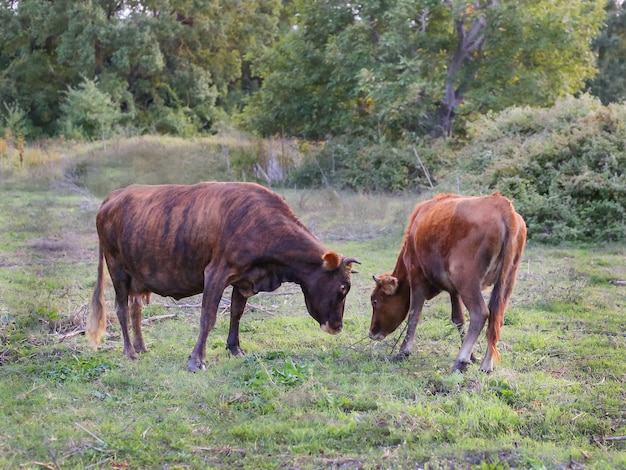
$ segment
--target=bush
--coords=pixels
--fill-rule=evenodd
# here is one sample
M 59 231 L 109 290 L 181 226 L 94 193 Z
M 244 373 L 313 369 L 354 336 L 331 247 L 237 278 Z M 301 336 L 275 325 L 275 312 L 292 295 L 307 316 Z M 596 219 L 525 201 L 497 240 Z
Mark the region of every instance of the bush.
M 112 128 L 123 121 L 124 115 L 119 111 L 119 107 L 112 100 L 109 94 L 99 89 L 97 80 L 84 79 L 77 88 L 71 88 L 67 91 L 65 100 L 61 105 L 62 116 L 61 123 L 61 128 L 64 135 L 70 138 L 106 139 L 110 134 Z
M 596 99 L 585 95 L 579 98 L 570 97 L 560 101 L 550 108 L 511 108 L 497 115 L 487 116 L 469 126 L 469 142 L 459 152 L 459 167 L 465 193 L 484 193 L 497 189 L 512 199 L 517 209 L 526 219 L 529 230 L 529 238 L 554 243 L 565 241 L 623 241 L 626 234 L 626 104 L 604 106 Z
M 291 173 L 290 179 L 293 184 L 302 187 L 317 187 L 330 185 L 344 189 L 350 189 L 367 192 L 388 192 L 419 191 L 429 188 L 432 172 L 440 169 L 446 160 L 432 150 L 430 145 L 417 146 L 407 143 L 393 146 L 388 143 L 373 143 L 367 140 L 344 136 L 333 139 L 325 144 L 320 151 L 308 155 L 303 165 Z M 416 152 L 421 162 L 416 157 Z

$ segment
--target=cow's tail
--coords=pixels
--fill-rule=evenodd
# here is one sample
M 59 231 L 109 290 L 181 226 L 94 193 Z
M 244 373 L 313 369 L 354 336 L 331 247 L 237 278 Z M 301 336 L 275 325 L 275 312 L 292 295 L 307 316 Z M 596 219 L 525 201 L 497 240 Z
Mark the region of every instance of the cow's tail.
M 107 322 L 107 317 L 104 296 L 105 268 L 104 255 L 100 245 L 99 254 L 98 271 L 97 278 L 92 297 L 90 310 L 86 319 L 86 333 L 92 346 L 96 349 L 105 333 Z
M 500 356 L 497 347 L 501 332 L 504 320 L 504 313 L 506 309 L 516 281 L 517 272 L 521 259 L 522 252 L 525 244 L 526 234 L 526 228 L 523 220 L 513 211 L 513 219 L 507 226 L 503 243 L 503 250 L 499 272 L 491 294 L 488 307 L 489 311 L 489 320 L 487 334 L 487 340 L 489 349 L 494 360 L 499 362 Z

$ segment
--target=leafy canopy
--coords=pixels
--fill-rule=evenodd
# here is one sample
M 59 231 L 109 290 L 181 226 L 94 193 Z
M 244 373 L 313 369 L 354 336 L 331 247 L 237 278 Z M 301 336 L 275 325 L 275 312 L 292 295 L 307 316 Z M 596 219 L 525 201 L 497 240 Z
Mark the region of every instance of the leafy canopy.
M 550 105 L 560 96 L 579 91 L 595 72 L 590 42 L 598 33 L 604 14 L 600 2 L 560 0 L 479 0 L 367 0 L 357 3 L 335 0 L 295 1 L 294 27 L 255 63 L 255 70 L 264 80 L 261 92 L 253 97 L 244 118 L 249 125 L 265 135 L 279 132 L 316 139 L 348 132 L 370 133 L 375 138 L 397 138 L 408 135 L 448 135 L 461 117 L 461 123 L 472 113 L 501 110 L 512 105 Z

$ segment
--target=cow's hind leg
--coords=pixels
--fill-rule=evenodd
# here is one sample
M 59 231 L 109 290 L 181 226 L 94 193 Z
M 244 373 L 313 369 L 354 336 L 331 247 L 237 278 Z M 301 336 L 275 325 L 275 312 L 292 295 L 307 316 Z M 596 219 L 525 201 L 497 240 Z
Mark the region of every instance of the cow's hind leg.
M 134 340 L 133 345 L 136 353 L 144 353 L 148 351 L 142 333 L 142 328 L 141 324 L 142 320 L 142 308 L 144 295 L 136 294 L 130 296 L 130 306 L 131 318 Z
M 456 293 L 450 293 L 451 309 L 451 320 L 458 330 L 461 338 L 461 342 L 462 344 L 466 335 L 466 318 L 464 312 L 464 306 L 459 295 Z M 477 360 L 472 351 L 470 357 L 471 363 L 476 363 Z
M 481 293 L 480 289 L 477 285 L 476 288 L 466 294 L 461 293 L 461 296 L 470 313 L 470 324 L 468 330 L 453 366 L 453 371 L 457 370 L 464 372 L 471 360 L 474 346 L 489 316 L 489 312 Z
M 132 359 L 137 359 L 137 355 L 134 347 L 130 340 L 128 320 L 129 292 L 129 288 L 131 280 L 127 273 L 123 269 L 116 265 L 113 260 L 108 263 L 115 294 L 115 302 L 116 312 L 120 326 L 123 338 L 123 354 Z
M 137 355 L 134 347 L 130 340 L 128 320 L 128 304 L 129 298 L 126 289 L 116 289 L 116 311 L 120 326 L 123 338 L 123 354 L 132 359 L 137 359 Z
M 235 356 L 239 356 L 244 355 L 244 351 L 240 348 L 239 333 L 239 324 L 244 311 L 247 300 L 236 287 L 233 287 L 231 302 L 230 324 L 227 342 L 227 349 Z

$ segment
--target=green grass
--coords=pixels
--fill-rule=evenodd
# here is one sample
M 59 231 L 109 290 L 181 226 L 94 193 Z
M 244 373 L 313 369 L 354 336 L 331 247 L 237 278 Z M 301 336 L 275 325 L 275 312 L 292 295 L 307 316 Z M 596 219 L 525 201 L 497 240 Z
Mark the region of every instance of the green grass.
M 400 363 L 391 359 L 402 331 L 379 343 L 367 339 L 370 316 L 371 275 L 391 271 L 396 261 L 405 221 L 418 197 L 370 196 L 319 191 L 280 190 L 296 213 L 331 247 L 363 261 L 349 294 L 343 333 L 327 336 L 307 313 L 300 289 L 288 283 L 276 292 L 253 297 L 242 321 L 241 342 L 247 356 L 233 359 L 225 349 L 229 320 L 224 312 L 207 340 L 207 371 L 191 375 L 184 366 L 198 334 L 198 297 L 175 302 L 157 297 L 145 310 L 145 317 L 156 317 L 143 327 L 150 351 L 135 362 L 121 356 L 121 335 L 114 316 L 102 348 L 90 350 L 84 335 L 63 336 L 79 329 L 95 281 L 97 240 L 92 222 L 102 194 L 88 186 L 64 185 L 30 173 L 13 175 L 0 185 L 0 390 L 0 468 L 79 468 L 218 468 L 387 469 L 626 468 L 626 441 L 605 439 L 626 436 L 626 313 L 626 288 L 609 282 L 626 279 L 626 246 L 528 248 L 507 314 L 499 348 L 503 359 L 493 374 L 483 374 L 474 365 L 464 374 L 449 372 L 460 343 L 456 329 L 450 322 L 449 301 L 444 294 L 427 303 L 412 357 Z M 96 148 L 68 158 L 65 168 L 73 168 L 72 159 L 85 159 L 100 188 L 112 186 L 116 158 L 132 167 L 140 164 L 122 151 L 106 156 Z M 200 152 L 190 144 L 164 142 L 142 150 L 135 141 L 127 146 L 140 157 L 156 152 L 151 179 L 166 171 L 162 154 L 179 147 Z M 481 336 L 476 354 L 483 355 L 486 341 Z M 110 284 L 106 290 L 110 313 L 113 295 Z

